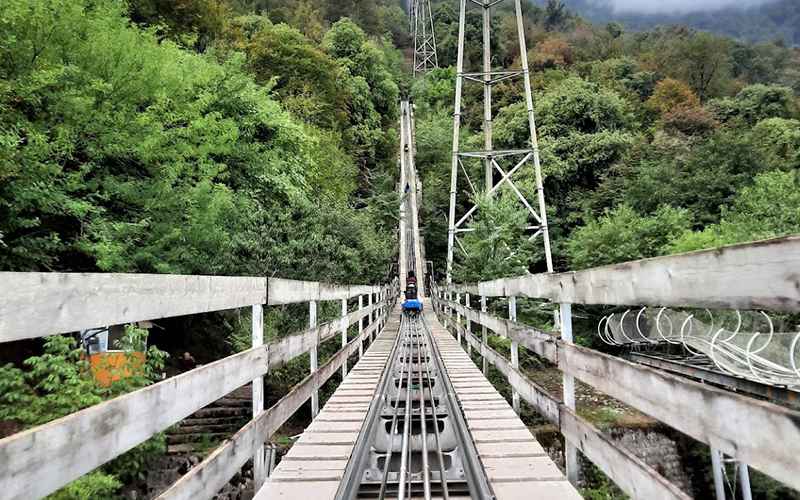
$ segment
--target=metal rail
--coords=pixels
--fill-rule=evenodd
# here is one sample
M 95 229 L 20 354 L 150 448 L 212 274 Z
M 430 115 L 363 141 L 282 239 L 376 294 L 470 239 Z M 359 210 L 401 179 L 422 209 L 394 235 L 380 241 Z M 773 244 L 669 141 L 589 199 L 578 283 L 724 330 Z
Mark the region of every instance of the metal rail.
M 455 391 L 447 375 L 437 346 L 423 317 L 403 315 L 397 342 L 367 416 L 367 421 L 357 441 L 336 496 L 341 499 L 370 498 L 401 498 L 413 497 L 449 499 L 453 495 L 484 499 L 494 498 L 455 396 Z

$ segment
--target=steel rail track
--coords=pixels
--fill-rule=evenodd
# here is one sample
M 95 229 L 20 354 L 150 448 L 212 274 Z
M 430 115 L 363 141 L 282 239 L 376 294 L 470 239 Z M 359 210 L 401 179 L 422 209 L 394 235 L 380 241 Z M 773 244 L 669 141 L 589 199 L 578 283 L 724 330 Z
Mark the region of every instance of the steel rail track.
M 404 315 L 390 360 L 385 369 L 336 495 L 338 499 L 373 498 L 438 498 L 467 497 L 489 500 L 494 497 L 458 403 L 455 390 L 447 375 L 439 350 L 423 317 Z

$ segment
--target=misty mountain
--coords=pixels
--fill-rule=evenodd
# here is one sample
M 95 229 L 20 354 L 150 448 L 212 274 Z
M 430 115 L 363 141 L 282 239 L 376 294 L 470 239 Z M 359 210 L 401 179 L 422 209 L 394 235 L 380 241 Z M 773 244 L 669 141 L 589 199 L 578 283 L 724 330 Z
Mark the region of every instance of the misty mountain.
M 800 0 L 780 0 L 761 2 L 757 5 L 751 3 L 737 2 L 734 6 L 727 2 L 714 1 L 715 7 L 708 10 L 687 12 L 697 7 L 687 7 L 687 3 L 681 1 L 672 3 L 668 0 L 659 2 L 659 8 L 655 9 L 645 0 L 638 2 L 630 0 L 562 0 L 571 9 L 590 21 L 601 23 L 616 21 L 625 25 L 627 29 L 636 31 L 648 29 L 660 25 L 679 24 L 752 42 L 783 40 L 787 45 L 800 46 Z M 674 12 L 667 12 L 663 5 L 674 5 Z M 544 4 L 546 0 L 537 0 L 535 3 Z M 698 0 L 697 4 L 704 5 L 703 0 Z M 641 8 L 637 8 L 637 3 L 641 4 Z

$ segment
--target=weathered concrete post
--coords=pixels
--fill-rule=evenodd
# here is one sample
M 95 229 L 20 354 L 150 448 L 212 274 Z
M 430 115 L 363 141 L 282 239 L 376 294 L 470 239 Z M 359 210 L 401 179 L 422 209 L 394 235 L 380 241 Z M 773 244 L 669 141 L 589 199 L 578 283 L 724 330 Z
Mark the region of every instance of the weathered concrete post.
M 373 324 L 374 318 L 376 315 L 374 311 L 371 311 L 368 316 L 367 326 L 371 326 Z M 373 304 L 373 292 L 368 293 L 368 307 L 371 308 Z M 369 337 L 370 339 L 370 345 L 374 341 L 375 329 L 372 329 Z
M 312 374 L 316 372 L 318 368 L 318 355 L 319 333 L 317 332 L 314 346 L 309 350 L 310 358 L 310 370 Z M 317 327 L 317 301 L 309 301 L 309 328 L 313 329 Z M 312 394 L 311 400 L 312 408 L 312 419 L 316 417 L 319 411 L 319 396 L 318 389 L 315 389 Z
M 739 477 L 741 490 L 742 500 L 752 500 L 751 485 L 750 487 L 749 469 L 747 463 L 739 462 Z
M 485 376 L 488 375 L 488 362 L 486 356 L 485 356 L 487 344 L 487 327 L 482 325 L 481 329 L 482 337 L 482 345 L 481 352 L 483 359 L 483 373 Z M 480 300 L 481 310 L 482 314 L 487 312 L 487 301 L 486 296 L 482 295 Z
M 453 292 L 449 290 L 448 295 L 448 307 L 447 311 L 448 321 L 450 323 L 452 323 L 454 316 L 453 308 L 452 306 L 453 296 Z
M 470 358 L 472 354 L 472 345 L 470 341 L 471 331 L 471 321 L 467 315 L 469 311 L 465 312 L 465 338 L 467 346 L 467 351 Z M 465 297 L 465 308 L 470 310 L 471 306 L 470 294 L 466 292 Z
M 443 308 L 444 324 L 445 330 L 447 330 L 449 326 L 450 314 L 450 309 L 449 302 L 451 295 L 449 291 L 443 292 L 444 298 L 446 302 Z
M 457 339 L 460 346 L 461 344 L 461 315 L 459 310 L 456 310 L 456 318 L 455 327 L 457 334 Z M 456 303 L 460 305 L 461 295 L 458 291 L 456 294 Z
M 717 449 L 712 447 L 710 450 L 711 453 L 712 469 L 715 487 L 715 491 L 717 500 L 726 500 L 726 496 L 723 475 L 723 466 L 721 452 Z
M 567 478 L 574 486 L 578 487 L 578 466 L 577 449 L 574 444 L 565 439 L 565 454 L 566 472 Z M 573 340 L 571 307 L 571 303 L 560 303 L 560 315 L 561 339 L 567 344 L 572 344 Z M 576 408 L 575 397 L 575 385 L 574 376 L 563 373 L 563 398 L 565 406 L 573 410 Z
M 341 299 L 341 317 L 340 321 L 341 339 L 341 346 L 343 349 L 346 347 L 348 339 L 347 338 L 348 325 L 347 324 L 347 318 L 348 308 L 347 299 Z M 347 376 L 348 363 L 346 359 L 342 366 L 342 380 Z
M 514 369 L 519 369 L 519 349 L 518 342 L 512 340 L 511 345 L 511 364 Z M 511 295 L 508 299 L 508 316 L 510 321 L 517 322 L 516 297 Z M 512 390 L 512 405 L 515 412 L 519 415 L 520 409 L 520 395 L 516 390 Z
M 257 447 L 253 459 L 254 469 L 253 473 L 255 490 L 257 491 L 263 484 L 266 478 L 265 461 L 265 452 L 263 442 Z M 252 306 L 252 347 L 258 347 L 263 345 L 263 307 L 260 303 Z M 252 411 L 254 420 L 264 409 L 264 386 L 263 377 L 258 377 L 252 381 Z
M 363 343 L 364 339 L 362 338 L 364 325 L 364 318 L 360 318 L 358 321 L 358 337 L 359 341 L 358 356 L 359 361 L 363 355 Z M 359 294 L 358 299 L 358 310 L 360 313 L 363 308 L 363 296 Z

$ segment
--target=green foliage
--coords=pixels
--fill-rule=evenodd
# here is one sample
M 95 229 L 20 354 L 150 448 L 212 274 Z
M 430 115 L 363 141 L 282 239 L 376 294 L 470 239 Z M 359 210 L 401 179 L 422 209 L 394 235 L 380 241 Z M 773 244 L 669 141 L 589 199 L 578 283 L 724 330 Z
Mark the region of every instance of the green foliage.
M 688 142 L 682 139 L 659 138 L 651 143 L 641 143 L 627 153 L 625 162 L 617 165 L 604 186 L 612 192 L 603 191 L 599 194 L 614 196 L 642 213 L 651 213 L 664 204 L 688 209 L 697 225 L 718 222 L 721 206 L 730 202 L 737 189 L 749 183 L 754 176 L 765 169 L 762 153 L 746 134 L 742 134 L 738 130 L 720 129 L 701 142 Z
M 751 126 L 762 120 L 769 118 L 792 118 L 797 116 L 797 112 L 794 95 L 792 89 L 786 87 L 759 84 L 749 86 L 743 89 L 733 98 L 726 98 L 710 103 L 719 118 L 724 121 L 733 120 L 740 120 L 746 124 Z
M 73 337 L 61 335 L 50 336 L 45 339 L 43 354 L 25 359 L 25 370 L 8 365 L 0 367 L 0 420 L 8 420 L 29 427 L 43 424 L 112 398 L 146 386 L 160 379 L 167 354 L 153 346 L 147 348 L 144 365 L 140 365 L 134 353 L 145 352 L 148 331 L 127 325 L 124 334 L 116 346 L 129 356 L 129 364 L 122 377 L 107 387 L 100 385 L 93 376 L 84 351 Z M 89 498 L 96 499 L 110 498 L 124 483 L 143 479 L 149 464 L 155 456 L 163 454 L 167 448 L 164 434 L 158 434 L 113 460 L 100 469 L 77 480 L 53 494 L 51 498 L 65 500 Z
M 106 500 L 110 498 L 114 498 L 118 490 L 122 487 L 123 483 L 112 475 L 98 471 L 94 471 L 72 482 L 68 485 L 52 494 L 47 497 L 48 500 Z
M 478 208 L 476 218 L 467 226 L 471 230 L 462 239 L 466 254 L 454 269 L 454 275 L 457 282 L 475 282 L 499 277 L 524 274 L 528 271 L 528 264 L 534 251 L 533 246 L 527 239 L 525 228 L 527 224 L 526 214 L 519 206 L 519 202 L 513 194 L 508 193 L 491 198 L 479 197 L 474 201 Z
M 669 246 L 669 252 L 680 252 L 717 247 L 723 245 L 757 240 L 800 233 L 800 181 L 795 172 L 773 171 L 756 176 L 753 186 L 745 187 L 738 193 L 730 207 L 723 210 L 720 223 L 707 226 L 702 232 L 686 232 Z
M 227 8 L 225 2 L 221 0 L 174 0 L 167 2 L 156 0 L 132 0 L 128 1 L 131 20 L 144 25 L 156 26 L 166 36 L 174 40 L 203 50 L 222 31 L 227 13 Z
M 264 18 L 250 16 L 236 18 L 227 26 L 225 40 L 217 46 L 246 52 L 248 69 L 254 74 L 258 82 L 270 86 L 280 99 L 283 105 L 296 116 L 309 123 L 328 128 L 341 128 L 347 119 L 345 108 L 348 96 L 338 85 L 343 75 L 335 61 L 312 41 L 296 29 L 284 24 L 274 25 Z
M 5 390 L 0 400 L 0 419 L 16 421 L 27 427 L 43 424 L 57 418 L 98 403 L 103 400 L 103 392 L 91 376 L 89 365 L 75 339 L 68 336 L 50 336 L 45 339 L 43 355 L 26 358 L 25 363 L 26 370 L 20 370 L 8 365 L 4 367 L 0 382 Z
M 412 87 L 412 93 L 413 99 L 420 113 L 425 113 L 429 110 L 437 110 L 452 106 L 454 101 L 455 91 L 453 84 L 456 76 L 454 67 L 447 67 L 433 69 L 421 77 L 416 79 Z
M 642 216 L 626 205 L 621 205 L 597 220 L 591 220 L 584 226 L 577 229 L 570 238 L 567 244 L 571 264 L 573 269 L 580 269 L 659 255 L 664 247 L 688 229 L 691 224 L 688 211 L 665 206 L 660 207 L 652 216 Z
M 752 131 L 753 144 L 762 154 L 766 169 L 779 169 L 787 171 L 800 169 L 800 120 L 777 118 L 768 118 L 756 124 Z
M 115 1 L 14 0 L 3 12 L 0 48 L 0 131 L 0 269 L 27 270 L 47 269 L 210 274 L 280 273 L 286 275 L 304 270 L 303 278 L 336 280 L 344 275 L 330 264 L 340 258 L 354 259 L 341 265 L 372 282 L 384 274 L 388 261 L 359 265 L 374 258 L 388 259 L 391 238 L 380 231 L 385 221 L 378 206 L 357 210 L 351 206 L 353 195 L 363 178 L 363 207 L 382 190 L 381 170 L 360 171 L 345 149 L 374 168 L 383 162 L 392 143 L 385 120 L 393 122 L 398 88 L 382 64 L 384 51 L 363 37 L 356 53 L 358 64 L 330 57 L 294 30 L 255 19 L 234 23 L 235 33 L 216 53 L 224 60 L 193 54 L 130 24 L 121 6 Z M 322 242 L 306 262 L 290 259 L 298 222 L 317 231 L 307 236 Z M 249 65 L 265 72 L 258 78 L 284 96 L 287 105 L 314 127 L 286 112 L 265 87 L 246 74 Z M 352 97 L 329 86 L 350 68 L 358 69 Z M 355 246 L 338 231 L 341 226 L 354 228 L 368 241 Z M 246 61 L 229 48 L 251 50 L 255 55 Z M 324 205 L 336 207 L 331 215 L 318 213 Z M 324 73 L 316 82 L 310 78 L 317 68 Z M 265 45 L 248 42 L 249 36 Z

